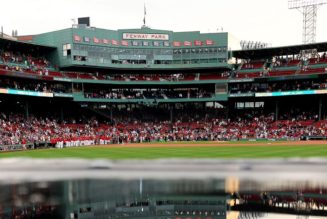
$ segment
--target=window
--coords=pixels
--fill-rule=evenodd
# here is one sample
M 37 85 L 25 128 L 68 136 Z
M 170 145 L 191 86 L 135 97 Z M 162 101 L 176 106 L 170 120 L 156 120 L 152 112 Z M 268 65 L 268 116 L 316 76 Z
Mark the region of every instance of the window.
M 245 102 L 245 108 L 254 108 L 254 102 Z
M 263 108 L 264 106 L 264 102 L 255 102 L 255 108 Z
M 264 102 L 236 102 L 235 104 L 235 108 L 238 109 L 242 109 L 247 108 L 245 109 L 258 108 L 264 108 Z
M 71 55 L 71 44 L 64 44 L 63 47 L 63 56 L 66 57 Z
M 87 57 L 83 56 L 74 55 L 76 56 L 73 57 L 74 61 L 87 61 Z
M 234 105 L 237 105 L 235 107 L 238 109 L 243 109 L 244 107 L 244 102 L 238 102 Z

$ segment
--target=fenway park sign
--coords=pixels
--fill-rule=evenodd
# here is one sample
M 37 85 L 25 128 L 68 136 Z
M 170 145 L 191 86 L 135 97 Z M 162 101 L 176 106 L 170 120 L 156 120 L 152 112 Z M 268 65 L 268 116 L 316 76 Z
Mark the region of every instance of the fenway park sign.
M 151 34 L 135 33 L 123 33 L 123 39 L 131 39 L 138 40 L 169 40 L 169 35 L 167 34 Z

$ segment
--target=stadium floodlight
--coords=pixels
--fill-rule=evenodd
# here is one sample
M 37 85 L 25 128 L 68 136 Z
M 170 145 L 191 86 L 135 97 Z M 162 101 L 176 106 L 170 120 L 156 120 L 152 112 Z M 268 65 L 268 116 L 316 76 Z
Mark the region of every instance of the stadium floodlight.
M 291 9 L 297 9 L 302 13 L 303 17 L 303 28 L 302 39 L 304 44 L 312 43 L 316 42 L 316 27 L 317 15 L 318 7 L 322 5 L 327 3 L 327 0 L 289 0 L 288 3 L 288 8 Z

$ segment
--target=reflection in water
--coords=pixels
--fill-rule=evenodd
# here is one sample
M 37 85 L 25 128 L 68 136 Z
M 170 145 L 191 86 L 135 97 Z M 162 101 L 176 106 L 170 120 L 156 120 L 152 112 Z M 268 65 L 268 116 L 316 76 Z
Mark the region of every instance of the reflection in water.
M 29 218 L 32 214 L 33 218 L 45 217 L 50 218 L 188 218 L 196 217 L 199 218 L 226 218 L 227 203 L 226 205 L 227 195 L 223 190 L 224 186 L 223 181 L 215 180 L 205 181 L 195 181 L 191 182 L 178 180 L 172 181 L 140 180 L 80 180 L 76 181 L 70 181 L 35 184 L 26 184 L 6 186 L 1 187 L 1 205 L 2 218 Z
M 147 218 L 170 219 L 218 219 L 283 218 L 307 218 L 313 216 L 327 216 L 327 188 L 289 188 L 285 190 L 265 191 L 242 191 L 242 181 L 238 182 L 234 179 L 220 180 L 215 179 L 203 180 L 116 180 L 77 180 L 53 182 L 31 183 L 4 185 L 0 186 L 0 218 L 67 218 L 74 219 L 93 218 L 97 219 L 108 218 Z M 225 191 L 235 186 L 235 182 L 239 187 L 233 192 Z M 250 183 L 246 180 L 245 184 Z
M 182 219 L 253 219 L 257 218 L 270 219 L 278 219 L 289 218 L 294 219 L 317 218 L 327 218 L 327 161 L 311 161 L 305 162 L 297 160 L 284 162 L 278 161 L 186 161 L 148 161 L 132 162 L 94 161 L 16 160 L 0 161 L 0 219 L 14 218 L 19 219 L 41 218 L 54 219 L 99 219 L 130 218 Z

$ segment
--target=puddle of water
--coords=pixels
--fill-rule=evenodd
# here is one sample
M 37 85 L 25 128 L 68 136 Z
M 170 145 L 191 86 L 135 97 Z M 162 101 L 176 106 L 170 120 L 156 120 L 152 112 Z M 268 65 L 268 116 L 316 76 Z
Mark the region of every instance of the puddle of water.
M 207 160 L 131 161 L 108 161 L 98 160 L 94 161 L 74 160 L 15 160 L 0 160 L 0 218 L 51 218 L 83 219 L 88 218 L 131 218 L 186 219 L 231 219 L 254 218 L 275 219 L 292 218 L 296 219 L 305 218 L 327 218 L 327 163 L 323 160 L 273 160 L 267 161 L 235 160 L 225 161 Z

